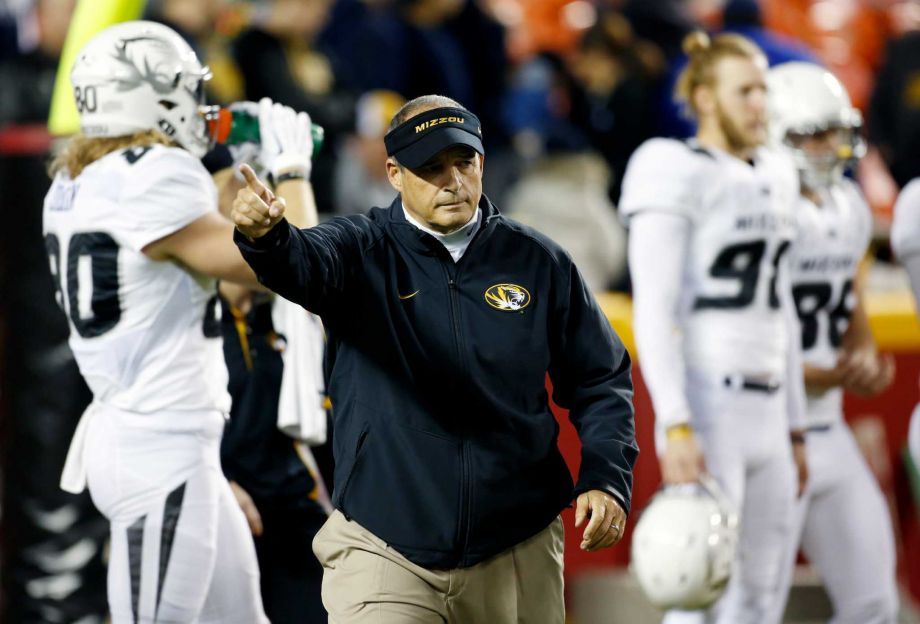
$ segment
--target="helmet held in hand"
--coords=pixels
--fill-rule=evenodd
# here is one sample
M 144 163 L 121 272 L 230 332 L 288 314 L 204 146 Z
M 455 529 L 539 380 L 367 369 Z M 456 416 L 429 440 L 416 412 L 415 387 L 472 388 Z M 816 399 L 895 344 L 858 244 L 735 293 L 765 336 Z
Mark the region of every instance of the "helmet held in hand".
M 707 477 L 699 483 L 666 487 L 658 492 L 641 515 L 633 533 L 631 568 L 647 598 L 660 609 L 702 610 L 714 603 L 723 593 L 729 580 L 739 537 L 739 520 L 733 506 L 723 495 L 714 481 Z

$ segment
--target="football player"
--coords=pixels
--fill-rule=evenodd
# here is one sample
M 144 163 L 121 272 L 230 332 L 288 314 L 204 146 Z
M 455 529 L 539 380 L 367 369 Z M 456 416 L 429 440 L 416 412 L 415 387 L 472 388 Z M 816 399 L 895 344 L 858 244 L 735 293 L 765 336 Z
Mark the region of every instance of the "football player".
M 902 189 L 896 202 L 891 233 L 891 245 L 897 256 L 908 272 L 918 311 L 920 311 L 920 178 L 915 178 Z M 908 439 L 909 449 L 915 466 L 920 466 L 920 405 L 917 405 L 911 418 Z
M 82 129 L 52 162 L 54 180 L 45 200 L 42 229 L 58 296 L 70 323 L 70 348 L 95 397 L 75 432 L 61 486 L 75 492 L 88 485 L 94 503 L 111 522 L 111 551 L 108 575 L 108 598 L 114 623 L 196 622 L 253 624 L 266 621 L 259 593 L 259 571 L 246 520 L 220 468 L 219 443 L 229 405 L 215 278 L 258 287 L 258 282 L 232 241 L 233 224 L 218 212 L 217 188 L 199 160 L 210 144 L 202 107 L 203 84 L 210 74 L 183 39 L 169 27 L 149 22 L 125 22 L 100 32 L 81 50 L 70 73 Z M 277 178 L 298 178 L 278 187 L 279 197 L 264 187 L 261 195 L 277 211 L 285 200 L 295 213 L 304 212 L 311 144 L 302 149 L 260 156 Z M 274 104 L 259 131 L 284 136 L 309 135 L 309 117 Z
M 915 178 L 904 187 L 898 197 L 895 207 L 891 235 L 891 244 L 898 258 L 908 271 L 918 311 L 920 311 L 920 178 Z M 920 466 L 920 405 L 918 405 L 911 417 L 908 438 L 909 449 L 915 466 Z
M 855 183 L 844 177 L 844 170 L 866 151 L 860 135 L 861 115 L 852 105 L 844 87 L 834 75 L 814 63 L 789 62 L 768 71 L 770 131 L 774 143 L 789 151 L 798 167 L 801 192 L 796 208 L 798 235 L 790 250 L 792 291 L 800 322 L 807 404 L 806 417 L 809 484 L 797 504 L 785 574 L 791 576 L 799 543 L 825 584 L 834 609 L 833 623 L 893 624 L 897 619 L 896 559 L 893 530 L 887 503 L 843 416 L 843 391 L 869 397 L 886 389 L 894 379 L 894 359 L 879 354 L 870 331 L 862 297 L 858 267 L 871 239 L 871 211 Z M 781 617 L 786 600 L 776 602 Z
M 637 150 L 626 169 L 620 209 L 630 225 L 629 256 L 634 292 L 634 324 L 639 357 L 655 410 L 657 447 L 665 485 L 697 481 L 704 470 L 712 475 L 740 513 L 739 550 L 727 591 L 708 611 L 669 610 L 665 623 L 715 621 L 726 624 L 765 624 L 780 593 L 778 586 L 796 491 L 806 480 L 802 426 L 804 400 L 797 323 L 788 282 L 788 247 L 795 234 L 793 207 L 799 190 L 794 168 L 787 156 L 766 149 L 766 58 L 753 41 L 730 33 L 711 38 L 697 31 L 683 41 L 689 61 L 679 80 L 676 94 L 696 118 L 699 129 L 692 140 L 650 139 Z

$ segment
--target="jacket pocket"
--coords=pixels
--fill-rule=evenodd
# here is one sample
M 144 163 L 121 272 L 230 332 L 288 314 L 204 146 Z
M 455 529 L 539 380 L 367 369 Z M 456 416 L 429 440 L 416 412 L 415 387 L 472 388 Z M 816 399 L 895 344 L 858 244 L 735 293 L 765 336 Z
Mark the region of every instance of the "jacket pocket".
M 346 493 L 356 470 L 366 443 L 370 430 L 369 424 L 365 422 L 361 427 L 351 451 L 346 450 L 339 463 L 344 474 L 341 481 L 341 487 L 338 486 L 338 478 L 335 485 L 337 491 L 333 492 L 333 501 L 336 506 L 340 505 L 344 499 Z
M 376 418 L 360 450 L 360 455 L 349 477 L 343 497 L 344 505 L 362 525 L 387 543 L 397 547 L 427 551 L 451 551 L 455 548 L 460 518 L 461 462 L 459 441 L 446 438 Z

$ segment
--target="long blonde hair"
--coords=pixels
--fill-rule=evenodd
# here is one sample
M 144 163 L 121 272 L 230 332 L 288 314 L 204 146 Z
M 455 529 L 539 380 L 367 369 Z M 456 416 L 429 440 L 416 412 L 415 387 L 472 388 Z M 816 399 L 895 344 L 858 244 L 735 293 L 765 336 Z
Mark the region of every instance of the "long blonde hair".
M 111 152 L 143 145 L 160 144 L 172 146 L 176 143 L 158 130 L 148 130 L 142 132 L 116 137 L 91 137 L 81 134 L 77 134 L 69 140 L 60 152 L 55 155 L 49 165 L 49 173 L 52 177 L 61 170 L 65 171 L 71 179 L 75 178 L 82 172 L 84 168 Z
M 689 113 L 696 117 L 698 113 L 693 97 L 696 88 L 702 85 L 715 86 L 715 67 L 719 60 L 728 57 L 756 58 L 765 56 L 762 50 L 752 40 L 740 35 L 729 33 L 721 34 L 711 38 L 702 31 L 695 31 L 687 34 L 682 43 L 683 52 L 688 56 L 688 62 L 678 77 L 675 89 L 675 99 L 684 105 Z

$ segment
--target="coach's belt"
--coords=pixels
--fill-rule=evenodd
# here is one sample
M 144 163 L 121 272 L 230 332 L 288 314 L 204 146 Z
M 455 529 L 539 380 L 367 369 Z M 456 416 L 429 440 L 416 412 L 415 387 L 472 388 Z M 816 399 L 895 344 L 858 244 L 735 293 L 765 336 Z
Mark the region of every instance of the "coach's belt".
M 780 389 L 781 383 L 775 380 L 745 376 L 740 374 L 725 375 L 724 381 L 724 385 L 729 388 L 740 390 L 744 390 L 769 394 L 773 394 Z

